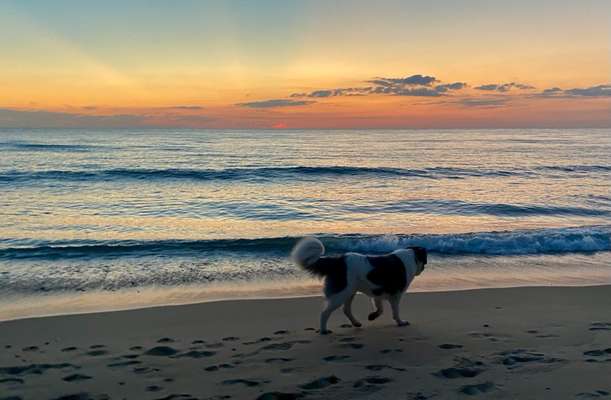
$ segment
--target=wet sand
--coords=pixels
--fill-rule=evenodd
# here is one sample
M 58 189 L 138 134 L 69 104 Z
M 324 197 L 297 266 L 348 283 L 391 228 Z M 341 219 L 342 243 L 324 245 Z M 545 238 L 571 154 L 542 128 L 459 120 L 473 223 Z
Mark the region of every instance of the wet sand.
M 453 399 L 457 398 L 506 399 L 611 399 L 611 286 L 592 287 L 487 289 L 470 291 L 408 294 L 402 306 L 403 317 L 411 322 L 410 326 L 399 328 L 392 323 L 389 311 L 373 323 L 366 321 L 370 303 L 362 296 L 357 296 L 353 311 L 363 324 L 363 328 L 352 328 L 341 311 L 334 313 L 329 324 L 334 334 L 323 336 L 316 334 L 321 298 L 228 301 L 125 311 L 38 318 L 0 322 L 0 399 L 350 399 L 355 398 L 388 399 Z

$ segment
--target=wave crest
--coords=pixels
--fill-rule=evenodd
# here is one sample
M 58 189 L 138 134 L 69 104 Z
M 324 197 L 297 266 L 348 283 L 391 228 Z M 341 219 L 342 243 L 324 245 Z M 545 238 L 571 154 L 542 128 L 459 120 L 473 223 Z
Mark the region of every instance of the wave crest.
M 373 235 L 318 235 L 330 254 L 352 251 L 366 253 L 383 253 L 410 246 L 423 246 L 433 253 L 444 255 L 517 255 L 573 253 L 607 251 L 611 251 L 611 225 L 598 226 L 511 231 L 466 233 L 456 234 Z M 165 240 L 161 241 L 129 241 L 70 243 L 41 243 L 37 246 L 0 248 L 0 260 L 31 259 L 44 259 L 51 260 L 71 258 L 111 258 L 125 256 L 135 257 L 156 256 L 200 256 L 207 253 L 221 254 L 248 254 L 269 253 L 277 256 L 288 255 L 292 247 L 299 238 L 293 237 L 274 238 L 201 240 L 193 241 Z

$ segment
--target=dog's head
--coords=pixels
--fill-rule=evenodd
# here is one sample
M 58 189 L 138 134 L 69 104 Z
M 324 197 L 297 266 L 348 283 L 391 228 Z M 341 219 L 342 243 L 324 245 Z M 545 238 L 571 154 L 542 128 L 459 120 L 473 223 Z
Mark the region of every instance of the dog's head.
M 416 275 L 418 275 L 422 273 L 428 261 L 426 248 L 418 246 L 407 247 L 410 249 L 414 251 L 415 257 L 416 262 L 418 267 L 418 270 Z

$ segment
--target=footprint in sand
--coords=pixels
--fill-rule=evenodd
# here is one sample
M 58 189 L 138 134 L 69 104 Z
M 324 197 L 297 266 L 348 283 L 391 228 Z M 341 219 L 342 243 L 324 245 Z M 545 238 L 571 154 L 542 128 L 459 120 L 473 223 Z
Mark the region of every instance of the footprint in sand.
M 300 399 L 304 397 L 304 395 L 300 393 L 296 393 L 274 392 L 268 392 L 259 396 L 256 400 L 295 400 Z
M 388 354 L 393 352 L 400 353 L 404 351 L 401 349 L 384 349 L 379 352 L 382 354 Z
M 403 368 L 398 367 L 394 367 L 387 365 L 379 364 L 375 364 L 373 365 L 369 365 L 365 366 L 365 368 L 371 371 L 381 371 L 387 369 L 398 371 L 405 371 L 405 369 Z
M 280 343 L 276 343 L 268 345 L 265 346 L 260 349 L 262 350 L 288 350 L 292 348 L 295 344 L 308 344 L 312 342 L 308 340 L 295 340 L 293 341 L 286 342 Z
M 62 352 L 70 352 L 78 350 L 78 348 L 73 346 L 69 346 L 71 347 L 66 347 L 61 349 Z
M 427 400 L 432 398 L 436 396 L 434 395 L 436 394 L 426 395 L 421 392 L 408 392 L 407 395 L 408 396 L 407 399 L 410 400 Z
M 185 353 L 182 353 L 174 356 L 171 358 L 194 358 L 196 359 L 209 357 L 213 356 L 217 353 L 213 351 L 202 351 L 192 350 Z
M 199 400 L 189 394 L 183 393 L 180 394 L 173 394 L 166 396 L 162 398 L 154 399 L 157 400 Z
M 341 347 L 345 348 L 358 349 L 362 349 L 364 346 L 364 344 L 358 343 L 346 343 L 341 345 Z
M 269 383 L 269 381 L 257 381 L 246 379 L 229 379 L 231 380 L 226 380 L 222 381 L 223 386 L 224 385 L 234 385 L 239 384 L 244 385 L 248 387 L 252 387 L 259 386 L 265 383 Z
M 112 368 L 128 366 L 134 365 L 138 365 L 142 363 L 141 361 L 135 360 L 130 360 L 128 361 L 124 361 L 107 364 L 107 367 Z
M 275 335 L 282 335 L 287 334 L 290 332 L 287 330 L 279 330 L 272 333 Z
M 372 392 L 380 390 L 381 388 L 380 386 L 388 383 L 392 381 L 392 379 L 386 377 L 376 376 L 372 376 L 357 380 L 353 385 L 353 387 L 361 391 L 368 392 Z
M 501 357 L 500 362 L 508 368 L 512 369 L 520 367 L 526 364 L 551 364 L 565 361 L 559 358 L 549 357 L 542 353 L 529 351 L 522 349 L 513 350 L 499 353 Z
M 132 371 L 137 374 L 144 374 L 150 372 L 152 372 L 152 369 L 148 367 L 137 367 L 139 368 L 134 368 Z
M 39 349 L 39 347 L 35 346 L 30 346 L 22 348 L 22 351 L 27 352 L 38 351 Z
M 323 361 L 330 362 L 336 362 L 345 361 L 351 358 L 349 355 L 333 355 L 329 356 L 323 357 Z
M 599 398 L 608 397 L 611 395 L 608 391 L 604 390 L 596 390 L 592 392 L 585 392 L 579 393 L 575 396 L 580 399 L 594 399 Z
M 307 390 L 311 390 L 322 389 L 335 384 L 339 383 L 341 380 L 334 375 L 326 377 L 322 377 L 315 380 L 299 386 L 302 389 Z
M 235 368 L 233 365 L 225 363 L 222 364 L 209 366 L 209 367 L 204 368 L 204 370 L 210 372 L 217 371 L 220 369 L 230 369 Z
M 458 349 L 463 348 L 463 345 L 455 344 L 442 344 L 438 346 L 441 349 L 447 350 L 454 349 Z
M 233 336 L 228 336 L 230 337 L 225 337 L 220 340 L 227 342 L 232 342 L 237 341 L 241 338 Z
M 292 348 L 293 344 L 289 342 L 285 342 L 287 343 L 280 343 L 267 345 L 261 348 L 263 350 L 288 350 Z
M 594 357 L 596 358 L 589 358 L 584 361 L 588 362 L 607 362 L 611 361 L 611 358 L 604 359 L 600 357 L 608 356 L 611 357 L 611 348 L 605 348 L 607 349 L 592 350 L 583 352 L 583 356 Z
M 244 342 L 241 344 L 246 345 L 250 345 L 257 344 L 265 342 L 271 341 L 272 339 L 268 337 L 263 337 L 257 340 L 253 341 L 251 341 Z
M 129 350 L 134 351 L 138 351 L 143 350 L 143 347 L 141 346 L 133 346 L 129 348 Z
M 73 375 L 69 375 L 61 379 L 67 382 L 75 382 L 92 379 L 92 377 L 87 375 L 79 374 L 71 374 Z
M 157 346 L 147 350 L 144 354 L 144 355 L 153 356 L 170 356 L 174 355 L 178 353 L 178 350 L 168 346 Z
M 132 371 L 137 374 L 146 374 L 152 372 L 160 372 L 161 370 L 157 368 L 143 367 L 137 367 L 139 368 L 134 368 Z
M 147 386 L 145 390 L 148 392 L 157 392 L 163 390 L 163 388 L 157 385 L 149 385 L 151 386 Z
M 449 368 L 446 368 L 432 374 L 435 376 L 442 378 L 450 379 L 463 378 L 471 378 L 475 377 L 480 374 L 484 370 L 473 368 L 458 368 L 453 367 Z
M 269 363 L 273 364 L 278 363 L 284 363 L 289 362 L 295 360 L 291 358 L 276 357 L 278 358 L 269 358 L 264 361 L 265 363 Z
M 96 345 L 92 345 L 88 348 L 93 349 L 98 349 L 105 348 L 106 346 L 102 344 L 94 344 Z
M 594 350 L 586 351 L 582 354 L 589 356 L 598 356 L 611 355 L 611 348 L 605 348 L 607 349 Z
M 173 339 L 168 337 L 164 337 L 157 340 L 157 343 L 173 343 L 176 341 Z
M 470 359 L 466 358 L 456 358 L 457 364 L 453 367 L 442 369 L 432 374 L 440 378 L 450 379 L 465 378 L 471 378 L 475 377 L 484 371 L 483 367 L 484 363 L 480 361 L 474 361 Z
M 3 379 L 0 379 L 0 384 L 10 384 L 8 385 L 17 384 L 23 384 L 26 382 L 22 379 L 18 378 L 7 378 Z
M 474 338 L 485 339 L 486 339 L 492 342 L 497 342 L 503 340 L 507 340 L 507 338 L 500 335 L 496 335 L 491 333 L 483 332 L 472 332 L 467 335 Z
M 40 375 L 48 370 L 53 369 L 76 369 L 81 368 L 75 365 L 67 363 L 62 363 L 58 364 L 33 364 L 21 366 L 4 367 L 0 367 L 0 374 L 11 375 Z
M 592 322 L 589 329 L 591 331 L 611 331 L 611 322 Z
M 540 333 L 540 331 L 533 329 L 529 330 L 527 330 L 526 333 L 533 334 L 538 338 L 556 338 L 560 336 L 553 334 L 548 334 Z
M 84 392 L 80 392 L 80 393 L 65 395 L 52 399 L 53 400 L 110 400 L 110 396 L 109 396 L 105 394 L 93 395 L 89 393 Z
M 485 382 L 480 384 L 466 385 L 462 386 L 459 390 L 460 393 L 468 395 L 476 395 L 486 393 L 496 388 L 495 384 L 491 382 Z
M 108 354 L 108 351 L 104 350 L 93 350 L 85 353 L 86 355 L 95 357 L 104 355 Z

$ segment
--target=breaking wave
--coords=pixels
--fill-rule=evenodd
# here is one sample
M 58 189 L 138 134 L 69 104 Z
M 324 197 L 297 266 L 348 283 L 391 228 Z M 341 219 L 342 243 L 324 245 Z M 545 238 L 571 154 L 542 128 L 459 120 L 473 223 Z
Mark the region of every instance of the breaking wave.
M 407 246 L 425 246 L 430 252 L 442 255 L 501 255 L 505 256 L 518 255 L 578 253 L 606 251 L 611 251 L 611 225 L 581 227 L 510 231 L 445 234 L 378 235 L 322 235 L 318 236 L 326 246 L 328 253 L 338 253 L 350 251 L 369 253 L 383 253 Z M 15 246 L 13 242 L 6 239 L 0 242 L 0 260 L 33 259 L 52 260 L 74 258 L 112 258 L 125 256 L 138 257 L 167 255 L 194 256 L 212 253 L 221 256 L 225 254 L 272 253 L 276 255 L 288 254 L 292 247 L 299 238 L 291 237 L 273 238 L 200 240 L 192 241 L 168 240 L 150 241 L 64 242 L 40 243 L 35 246 Z

